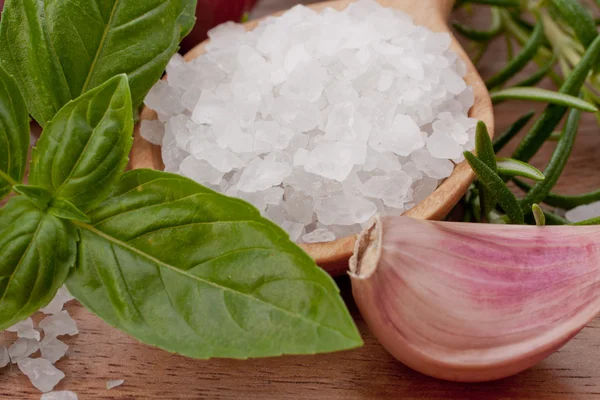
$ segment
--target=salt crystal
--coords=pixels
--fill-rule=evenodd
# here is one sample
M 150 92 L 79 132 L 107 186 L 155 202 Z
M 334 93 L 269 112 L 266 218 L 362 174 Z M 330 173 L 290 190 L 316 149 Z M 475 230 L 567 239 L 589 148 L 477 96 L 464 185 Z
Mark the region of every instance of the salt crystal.
M 47 336 L 41 341 L 40 345 L 40 349 L 42 358 L 49 360 L 53 364 L 62 358 L 66 353 L 69 347 L 66 344 L 55 337 L 51 336 Z
M 107 381 L 106 385 L 106 389 L 109 390 L 110 390 L 119 386 L 123 385 L 125 381 L 121 379 L 119 380 L 113 380 Z
M 142 137 L 148 141 L 153 144 L 158 145 L 162 144 L 163 139 L 165 130 L 164 124 L 159 121 L 151 120 L 142 120 L 140 127 L 140 133 Z
M 346 196 L 332 196 L 332 197 L 321 199 L 316 203 L 315 210 L 318 216 L 320 222 L 326 225 L 349 225 L 366 222 L 377 212 L 376 206 L 371 202 L 362 198 Z
M 39 343 L 36 339 L 31 339 L 19 338 L 10 346 L 8 350 L 10 358 L 12 363 L 17 363 L 22 360 L 25 359 L 39 350 Z
M 290 221 L 284 221 L 281 225 L 282 228 L 288 233 L 290 240 L 296 242 L 300 237 L 301 236 L 304 229 L 304 224 L 299 223 Z
M 462 154 L 463 150 L 461 146 L 453 139 L 448 134 L 441 132 L 435 132 L 427 139 L 427 148 L 432 156 L 436 158 L 443 159 L 453 159 L 458 157 Z
M 66 303 L 74 299 L 74 297 L 70 294 L 65 286 L 62 286 L 57 292 L 53 300 L 45 307 L 39 310 L 41 312 L 45 314 L 56 314 L 60 312 L 63 308 Z
M 38 341 L 40 340 L 40 333 L 36 330 L 34 328 L 33 322 L 31 318 L 27 318 L 27 319 L 16 324 L 6 329 L 7 331 L 12 332 L 16 332 L 18 337 L 21 338 L 34 339 Z
M 250 33 L 240 24 L 228 23 L 212 30 L 205 53 L 188 64 L 177 54 L 167 66 L 168 79 L 157 84 L 145 101 L 158 111 L 158 120 L 141 124 L 141 134 L 153 143 L 161 143 L 165 170 L 179 173 L 220 192 L 246 200 L 258 208 L 261 213 L 286 229 L 293 240 L 328 240 L 356 233 L 374 213 L 397 215 L 413 207 L 434 191 L 438 184 L 452 173 L 455 163 L 463 160 L 463 151 L 474 149 L 475 122 L 468 114 L 474 103 L 473 89 L 465 84 L 466 65 L 451 48 L 452 39 L 448 33 L 436 33 L 414 23 L 409 15 L 381 6 L 375 0 L 359 0 L 341 12 L 327 7 L 320 14 L 300 4 L 280 16 L 265 19 Z
M 78 400 L 78 398 L 77 394 L 71 391 L 56 391 L 52 392 L 45 393 L 41 396 L 40 400 Z
M 18 367 L 30 380 L 35 387 L 42 392 L 49 392 L 65 377 L 64 373 L 56 368 L 47 360 L 41 358 L 33 359 L 28 358 L 18 362 Z
M 11 360 L 10 359 L 9 351 L 4 345 L 0 346 L 0 368 L 2 368 L 9 364 Z
M 287 164 L 272 161 L 264 160 L 257 158 L 248 164 L 241 176 L 238 185 L 239 190 L 245 192 L 253 192 L 265 190 L 282 183 L 283 179 L 291 174 L 291 166 Z
M 56 337 L 60 336 L 65 335 L 73 336 L 79 333 L 75 322 L 66 310 L 64 310 L 54 315 L 45 318 L 39 323 L 39 327 L 44 330 L 45 337 Z
M 572 209 L 567 211 L 565 215 L 566 219 L 574 223 L 583 221 L 589 219 L 600 217 L 600 202 L 594 202 L 589 204 L 576 207 Z
M 334 234 L 326 229 L 322 228 L 318 228 L 312 232 L 303 236 L 301 240 L 305 243 L 309 243 L 328 242 L 335 240 L 336 238 Z

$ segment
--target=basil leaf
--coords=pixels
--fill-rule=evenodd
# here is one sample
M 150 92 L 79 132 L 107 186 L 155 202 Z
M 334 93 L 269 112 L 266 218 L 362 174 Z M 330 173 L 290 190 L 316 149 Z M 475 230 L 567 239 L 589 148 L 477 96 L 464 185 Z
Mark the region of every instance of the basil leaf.
M 66 80 L 55 54 L 49 43 L 48 37 L 44 24 L 44 10 L 42 1 L 36 0 L 6 0 L 3 11 L 0 26 L 0 64 L 16 79 L 24 97 L 30 114 L 43 127 L 61 107 L 71 99 Z M 19 112 L 27 111 L 24 109 Z
M 133 121 L 131 101 L 126 75 L 120 75 L 69 103 L 61 109 L 48 125 L 33 151 L 29 180 L 31 184 L 43 187 L 58 197 L 65 199 L 81 210 L 86 211 L 101 203 L 108 195 L 120 177 L 126 166 L 132 142 Z
M 193 28 L 196 0 L 6 0 L 0 30 L 0 64 L 14 76 L 22 89 L 29 112 L 43 127 L 69 101 L 94 88 L 116 75 L 126 73 L 129 77 L 134 105 L 139 105 L 152 86 L 161 76 L 168 62 L 177 49 L 179 41 Z
M 68 289 L 81 303 L 112 325 L 130 334 L 145 343 L 195 358 L 225 357 L 236 358 L 275 356 L 285 354 L 310 354 L 360 347 L 362 341 L 332 279 L 306 254 L 277 226 L 261 217 L 258 211 L 242 200 L 225 197 L 177 175 L 147 170 L 135 170 L 125 174 L 114 192 L 99 208 L 91 212 L 92 225 L 78 223 L 82 238 L 77 266 L 67 281 Z
M 72 204 L 66 200 L 61 198 L 56 198 L 52 200 L 48 213 L 62 219 L 79 221 L 84 222 L 90 222 L 90 218 L 85 214 L 78 209 Z
M 13 189 L 17 193 L 26 197 L 41 210 L 44 211 L 48 208 L 48 205 L 52 199 L 52 195 L 45 189 L 41 187 L 30 185 L 15 185 Z
M 180 41 L 188 35 L 192 30 L 196 22 L 196 14 L 197 0 L 179 0 L 180 2 L 178 9 L 178 23 L 180 27 Z
M 100 85 L 113 76 L 124 73 L 128 75 L 134 105 L 140 105 L 146 94 L 163 73 L 168 62 L 177 49 L 182 35 L 187 33 L 193 25 L 196 0 L 44 0 L 46 8 L 46 22 L 50 40 L 56 52 L 69 86 L 72 99 Z
M 70 224 L 43 212 L 25 197 L 15 197 L 10 200 L 7 205 L 0 210 L 0 277 L 0 330 L 3 330 L 26 318 L 48 304 L 54 297 L 57 291 L 63 284 L 70 269 L 75 264 L 77 234 L 75 228 Z
M 7 196 L 10 192 L 13 185 L 22 181 L 26 168 L 26 163 L 29 146 L 29 120 L 27 110 L 23 99 L 16 82 L 5 70 L 0 67 L 0 200 Z

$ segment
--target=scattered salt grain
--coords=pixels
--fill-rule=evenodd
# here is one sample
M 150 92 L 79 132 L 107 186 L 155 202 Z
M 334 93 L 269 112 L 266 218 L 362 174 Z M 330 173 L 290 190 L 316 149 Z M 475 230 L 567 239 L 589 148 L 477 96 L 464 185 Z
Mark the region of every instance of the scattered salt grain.
M 35 387 L 43 393 L 51 391 L 65 376 L 64 373 L 56 368 L 47 360 L 40 358 L 32 359 L 28 358 L 18 362 L 18 367 L 30 380 Z
M 55 391 L 53 392 L 45 393 L 41 396 L 40 400 L 78 400 L 78 397 L 76 393 L 69 391 Z
M 325 241 L 354 233 L 374 214 L 401 214 L 429 195 L 453 172 L 454 162 L 462 161 L 462 152 L 473 148 L 476 121 L 467 115 L 474 102 L 473 90 L 465 84 L 466 65 L 450 48 L 451 36 L 445 33 L 435 33 L 414 24 L 407 14 L 383 7 L 373 0 L 360 0 L 341 12 L 328 8 L 319 14 L 301 5 L 294 7 L 280 17 L 263 20 L 251 33 L 233 22 L 212 29 L 206 53 L 188 64 L 177 54 L 168 65 L 168 80 L 159 82 L 148 95 L 146 104 L 158 112 L 159 121 L 143 122 L 140 134 L 153 143 L 161 143 L 163 159 L 167 171 L 179 173 L 228 195 L 245 199 L 286 230 L 292 240 Z
M 4 346 L 0 346 L 0 368 L 4 368 L 6 366 L 10 363 L 10 357 L 8 349 Z
M 15 364 L 25 359 L 39 350 L 39 343 L 36 339 L 31 339 L 19 338 L 10 346 L 8 350 L 11 362 Z
M 40 349 L 42 358 L 46 359 L 53 364 L 62 358 L 66 353 L 69 347 L 66 344 L 55 337 L 47 336 L 40 343 Z
M 113 380 L 107 381 L 106 386 L 107 390 L 110 390 L 117 387 L 122 385 L 125 381 L 121 379 L 122 380 Z
M 583 221 L 589 219 L 595 218 L 600 216 L 600 202 L 596 202 L 585 205 L 579 206 L 570 210 L 566 212 L 565 216 L 567 220 L 574 223 Z
M 56 295 L 52 301 L 45 307 L 39 310 L 45 314 L 56 314 L 62 311 L 65 304 L 75 298 L 69 293 L 67 289 L 63 286 L 58 290 Z
M 9 332 L 16 332 L 19 338 L 34 339 L 38 341 L 40 340 L 40 333 L 36 330 L 34 328 L 33 322 L 31 318 L 27 318 L 27 319 L 16 324 L 6 329 Z
M 45 318 L 39 323 L 39 327 L 44 331 L 46 337 L 57 337 L 63 335 L 67 335 L 71 336 L 75 335 L 79 333 L 75 321 L 70 317 L 69 313 L 65 309 L 63 311 Z

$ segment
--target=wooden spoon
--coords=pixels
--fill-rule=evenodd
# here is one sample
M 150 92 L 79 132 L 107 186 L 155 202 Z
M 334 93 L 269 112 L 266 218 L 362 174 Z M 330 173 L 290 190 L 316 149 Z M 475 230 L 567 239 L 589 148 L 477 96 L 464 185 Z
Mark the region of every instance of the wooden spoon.
M 469 114 L 472 117 L 485 122 L 492 137 L 494 130 L 494 119 L 490 97 L 485 85 L 468 56 L 450 31 L 447 22 L 455 0 L 377 0 L 384 6 L 403 11 L 412 16 L 416 24 L 423 25 L 436 32 L 449 32 L 452 36 L 452 49 L 463 59 L 467 66 L 466 83 L 474 89 L 475 103 Z M 441 184 L 435 192 L 404 214 L 413 218 L 437 220 L 444 218 L 457 203 L 464 194 L 475 177 L 468 164 L 464 162 L 457 165 L 452 175 Z M 309 255 L 313 257 L 318 264 L 334 276 L 342 275 L 347 269 L 348 261 L 353 251 L 356 235 L 327 243 L 305 244 L 301 245 Z M 130 157 L 130 165 L 131 169 L 146 168 L 161 170 L 165 168 L 162 162 L 160 148 L 142 139 L 137 125 L 135 131 L 134 142 Z M 345 8 L 353 1 L 349 0 L 339 0 L 317 3 L 307 6 L 319 12 L 328 6 L 340 10 Z M 184 56 L 187 62 L 205 53 L 206 41 L 197 46 Z M 141 114 L 141 120 L 153 120 L 158 117 L 152 109 L 144 108 Z M 261 20 L 259 19 L 244 24 L 248 30 L 254 29 Z

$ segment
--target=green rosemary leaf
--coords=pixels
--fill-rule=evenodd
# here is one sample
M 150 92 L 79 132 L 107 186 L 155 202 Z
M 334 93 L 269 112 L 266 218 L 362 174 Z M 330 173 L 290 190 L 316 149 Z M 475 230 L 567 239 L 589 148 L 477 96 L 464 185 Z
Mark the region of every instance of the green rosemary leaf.
M 556 63 L 558 59 L 557 55 L 554 55 L 550 61 L 544 65 L 534 73 L 528 77 L 514 85 L 515 87 L 519 87 L 534 86 L 540 82 L 552 69 Z
M 491 10 L 492 14 L 492 18 L 491 25 L 489 30 L 479 30 L 469 27 L 458 22 L 453 22 L 453 26 L 460 34 L 469 39 L 480 42 L 486 42 L 492 39 L 497 36 L 502 32 L 503 28 L 502 22 L 499 11 L 495 6 Z
M 519 176 L 529 178 L 538 181 L 543 181 L 545 178 L 544 174 L 536 168 L 528 164 L 521 161 L 509 158 L 498 158 L 497 161 L 498 173 L 502 176 Z
M 494 147 L 494 152 L 497 153 L 509 142 L 514 138 L 531 119 L 535 115 L 535 111 L 532 110 L 518 119 L 503 133 L 496 138 L 493 145 Z
M 532 212 L 537 226 L 545 226 L 546 224 L 546 218 L 544 213 L 540 206 L 537 204 L 533 204 L 532 208 Z
M 543 24 L 541 18 L 536 25 L 534 30 L 530 38 L 521 51 L 516 57 L 512 58 L 510 62 L 496 74 L 487 80 L 486 84 L 489 89 L 492 89 L 503 84 L 523 69 L 527 64 L 535 55 L 539 47 L 543 43 L 544 35 Z
M 546 179 L 535 184 L 522 201 L 523 210 L 529 211 L 534 203 L 542 202 L 557 182 L 571 154 L 577 134 L 581 114 L 579 110 L 574 109 L 570 113 L 565 126 L 562 137 L 557 146 L 547 167 L 544 172 Z
M 569 210 L 582 205 L 586 205 L 595 202 L 600 201 L 600 190 L 593 191 L 579 195 L 568 196 L 550 193 L 546 196 L 543 202 L 551 206 L 567 210 Z M 518 179 L 513 180 L 517 187 L 527 192 L 531 190 L 532 186 Z
M 510 218 L 514 222 L 520 224 L 524 224 L 524 215 L 518 201 L 501 177 L 490 168 L 481 160 L 470 152 L 465 152 L 464 155 L 466 159 L 476 174 L 479 180 L 486 188 L 488 190 L 496 195 L 498 199 L 498 202 L 504 211 Z
M 528 100 L 547 103 L 569 107 L 589 112 L 595 112 L 599 110 L 592 104 L 577 97 L 549 90 L 532 87 L 513 87 L 496 92 L 491 94 L 492 103 L 496 104 L 506 100 Z

